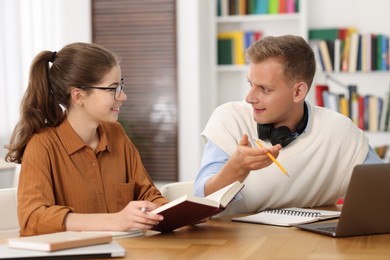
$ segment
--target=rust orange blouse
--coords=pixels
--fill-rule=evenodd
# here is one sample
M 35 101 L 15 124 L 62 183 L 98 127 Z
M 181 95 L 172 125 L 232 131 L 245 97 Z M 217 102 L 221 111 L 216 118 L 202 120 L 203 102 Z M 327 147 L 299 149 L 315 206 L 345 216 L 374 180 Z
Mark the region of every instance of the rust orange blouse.
M 18 188 L 18 213 L 21 235 L 31 235 L 56 232 L 65 230 L 64 220 L 68 212 L 87 213 L 113 213 L 121 210 L 132 200 L 148 200 L 160 205 L 168 202 L 154 185 L 143 165 L 138 151 L 128 137 L 119 123 L 101 123 L 98 128 L 100 140 L 95 151 L 85 145 L 66 119 L 61 125 L 55 128 L 49 128 L 33 136 L 27 145 L 23 156 Z

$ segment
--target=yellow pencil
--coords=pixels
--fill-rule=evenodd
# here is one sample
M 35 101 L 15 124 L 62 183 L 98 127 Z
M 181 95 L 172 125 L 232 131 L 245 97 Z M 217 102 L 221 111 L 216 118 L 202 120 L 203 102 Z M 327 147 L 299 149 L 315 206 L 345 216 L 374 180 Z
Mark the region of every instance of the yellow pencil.
M 282 165 L 278 162 L 270 152 L 267 152 L 267 156 L 276 164 L 285 175 L 289 177 L 289 175 Z M 259 147 L 264 148 L 264 147 L 260 141 L 261 140 L 255 139 L 254 140 Z

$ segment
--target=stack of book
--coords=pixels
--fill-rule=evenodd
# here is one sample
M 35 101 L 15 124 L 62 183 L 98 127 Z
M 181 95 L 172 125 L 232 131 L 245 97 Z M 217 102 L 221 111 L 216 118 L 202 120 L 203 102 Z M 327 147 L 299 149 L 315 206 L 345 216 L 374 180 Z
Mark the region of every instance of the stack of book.
M 390 131 L 390 104 L 389 100 L 390 96 L 389 93 L 383 97 L 380 97 L 372 95 L 360 95 L 356 85 L 351 85 L 347 86 L 348 90 L 348 95 L 340 94 L 330 91 L 328 85 L 315 85 L 315 91 L 316 105 L 326 107 L 335 111 L 343 114 L 351 119 L 360 129 L 373 132 L 384 131 Z
M 245 50 L 249 47 L 251 43 L 260 39 L 263 33 L 259 31 L 245 31 L 247 32 L 239 31 L 230 31 L 228 32 L 219 32 L 217 41 L 218 57 L 218 65 L 243 65 L 246 63 L 245 58 Z
M 365 33 L 363 34 L 358 32 L 356 28 L 349 27 L 347 28 L 332 28 L 310 29 L 309 32 L 309 41 L 316 55 L 316 58 L 323 71 L 330 72 L 355 72 L 360 71 L 364 72 L 377 71 L 389 71 L 389 58 L 390 54 L 389 41 L 389 36 L 384 34 Z

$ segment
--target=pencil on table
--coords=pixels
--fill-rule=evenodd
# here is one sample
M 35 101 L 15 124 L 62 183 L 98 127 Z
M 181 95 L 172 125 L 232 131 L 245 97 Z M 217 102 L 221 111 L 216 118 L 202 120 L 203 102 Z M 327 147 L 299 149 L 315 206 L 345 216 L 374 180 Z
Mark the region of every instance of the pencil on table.
M 289 177 L 289 175 L 282 165 L 278 162 L 270 152 L 267 152 L 267 156 L 276 164 L 285 175 Z M 254 140 L 259 147 L 264 148 L 264 147 L 260 141 L 261 140 L 255 139 Z

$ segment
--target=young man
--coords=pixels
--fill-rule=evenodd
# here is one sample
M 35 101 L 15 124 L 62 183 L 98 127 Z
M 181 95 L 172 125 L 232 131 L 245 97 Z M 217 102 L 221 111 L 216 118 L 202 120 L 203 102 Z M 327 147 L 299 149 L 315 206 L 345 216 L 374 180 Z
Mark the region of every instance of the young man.
M 361 130 L 356 127 L 350 119 L 336 112 L 309 104 L 305 99 L 312 83 L 316 68 L 313 51 L 304 39 L 298 36 L 288 35 L 277 37 L 266 37 L 252 44 L 247 51 L 247 57 L 249 61 L 248 81 L 251 87 L 245 102 L 231 102 L 220 106 L 213 113 L 202 134 L 202 139 L 206 142 L 200 171 L 196 179 L 194 194 L 198 196 L 205 196 L 237 180 L 246 183 L 240 195 L 241 199 L 236 199 L 223 214 L 261 211 L 266 208 L 276 208 L 292 206 L 309 207 L 332 204 L 345 194 L 354 166 L 363 163 L 381 163 L 380 159 L 369 145 L 367 138 Z M 288 178 L 267 154 L 269 151 L 288 172 Z M 267 149 L 258 147 L 255 141 L 258 137 Z

